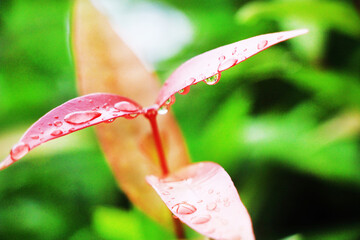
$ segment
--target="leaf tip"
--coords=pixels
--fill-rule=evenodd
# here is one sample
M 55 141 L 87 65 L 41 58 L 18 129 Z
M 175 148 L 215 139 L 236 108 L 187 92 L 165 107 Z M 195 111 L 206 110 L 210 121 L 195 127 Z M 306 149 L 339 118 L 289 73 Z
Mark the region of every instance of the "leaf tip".
M 14 162 L 10 157 L 11 156 L 6 156 L 8 157 L 4 159 L 0 164 L 0 170 L 3 170 L 9 166 Z

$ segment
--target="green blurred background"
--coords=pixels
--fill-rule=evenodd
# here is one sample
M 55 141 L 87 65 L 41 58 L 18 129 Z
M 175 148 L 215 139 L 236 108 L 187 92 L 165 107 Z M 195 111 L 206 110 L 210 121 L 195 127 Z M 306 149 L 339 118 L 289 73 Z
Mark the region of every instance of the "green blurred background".
M 182 0 L 124 1 L 109 0 L 106 7 L 113 10 L 113 21 L 118 22 L 129 43 L 154 67 L 162 81 L 180 64 L 193 56 L 216 47 L 260 34 L 308 27 L 310 34 L 277 45 L 223 73 L 220 81 L 216 86 L 196 85 L 187 96 L 178 96 L 173 109 L 185 136 L 193 161 L 212 161 L 220 163 L 231 175 L 252 218 L 257 239 L 318 240 L 360 240 L 360 4 L 355 0 L 332 1 L 320 0 L 202 0 L 198 1 Z M 88 129 L 48 143 L 34 151 L 18 163 L 0 173 L 0 239 L 73 239 L 172 239 L 171 235 L 134 208 L 118 188 L 104 159 L 92 129 Z M 11 147 L 34 121 L 51 109 L 77 95 L 73 62 L 69 48 L 69 20 L 72 2 L 49 0 L 0 0 L 0 158 L 5 158 Z M 152 31 L 153 35 L 146 35 L 145 28 L 162 29 Z M 160 47 L 155 45 L 159 39 L 164 39 Z M 147 22 L 149 26 L 142 24 L 140 20 Z

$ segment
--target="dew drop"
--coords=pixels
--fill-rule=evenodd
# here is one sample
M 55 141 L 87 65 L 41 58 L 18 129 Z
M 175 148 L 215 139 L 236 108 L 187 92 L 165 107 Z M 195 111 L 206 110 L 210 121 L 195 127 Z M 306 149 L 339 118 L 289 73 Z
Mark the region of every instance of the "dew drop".
M 211 234 L 215 232 L 215 228 L 211 228 L 207 230 L 206 233 L 207 234 Z
M 69 133 L 76 131 L 76 128 L 71 128 L 67 131 L 69 131 Z
M 219 57 L 219 61 L 224 61 L 226 57 L 222 55 L 222 56 Z
M 197 80 L 196 79 L 192 77 L 187 80 L 186 81 L 186 85 L 190 85 L 195 84 L 193 83 Z
M 220 78 L 220 74 L 218 74 L 220 73 L 216 74 L 204 80 L 206 84 L 211 85 L 215 85 L 217 82 L 218 84 L 218 82 Z
M 190 91 L 190 86 L 188 86 L 180 90 L 179 91 L 180 94 L 185 95 Z
M 210 221 L 211 217 L 210 215 L 199 215 L 201 216 L 197 216 L 191 219 L 191 223 L 194 224 L 202 224 L 206 223 Z
M 52 126 L 54 124 L 50 123 L 49 122 L 48 126 Z
M 208 203 L 206 207 L 208 211 L 212 211 L 216 209 L 217 205 L 215 202 L 210 202 L 212 203 Z
M 54 116 L 55 120 L 56 119 L 60 118 L 58 116 Z
M 168 99 L 166 100 L 165 104 L 168 105 L 172 105 L 175 101 L 175 95 L 173 95 Z
M 168 106 L 166 105 L 161 106 L 158 110 L 158 114 L 163 115 L 167 113 L 168 111 Z
M 63 125 L 64 124 L 60 121 L 56 121 L 52 124 L 54 124 L 54 126 L 59 127 Z
M 237 61 L 236 59 L 232 58 L 233 59 L 229 59 L 221 63 L 218 68 L 218 71 L 223 71 L 235 65 L 236 65 Z
M 106 123 L 110 123 L 114 122 L 115 119 L 110 119 L 106 121 Z
M 267 40 L 262 40 L 262 41 L 258 43 L 257 47 L 259 50 L 263 49 L 267 46 L 268 42 Z
M 208 192 L 210 194 L 211 194 L 215 191 L 213 189 L 209 189 Z
M 74 112 L 67 115 L 66 115 L 64 119 L 67 123 L 76 125 L 81 124 L 83 124 L 101 116 L 101 113 L 93 111 L 81 111 L 77 112 Z
M 237 52 L 237 47 L 235 47 L 232 53 L 232 55 L 235 55 Z
M 165 191 L 161 193 L 163 194 L 161 195 L 169 195 L 171 194 L 167 191 Z
M 32 139 L 37 140 L 35 139 L 39 139 L 39 136 L 37 135 L 32 135 L 31 138 Z
M 21 142 L 17 144 L 11 149 L 10 154 L 11 159 L 15 161 L 21 158 L 27 154 L 30 150 L 30 149 L 29 145 Z
M 129 119 L 133 119 L 137 117 L 138 115 L 138 113 L 134 113 L 130 114 L 124 115 L 124 118 Z
M 57 130 L 53 131 L 50 135 L 54 136 L 58 136 L 64 133 L 63 132 L 63 131 L 60 130 Z
M 139 110 L 138 107 L 131 103 L 127 101 L 122 101 L 117 103 L 114 105 L 114 109 L 115 108 L 118 110 L 125 112 L 133 112 Z
M 173 206 L 172 209 L 175 213 L 184 215 L 191 214 L 195 212 L 197 210 L 195 206 L 192 205 L 185 202 L 181 202 L 183 203 L 179 203 Z

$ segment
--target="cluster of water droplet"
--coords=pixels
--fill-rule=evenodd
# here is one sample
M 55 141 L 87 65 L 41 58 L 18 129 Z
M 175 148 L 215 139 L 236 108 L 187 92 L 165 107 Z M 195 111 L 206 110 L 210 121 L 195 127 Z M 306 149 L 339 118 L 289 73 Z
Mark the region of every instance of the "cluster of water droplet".
M 108 103 L 106 103 L 101 106 L 96 106 L 92 108 L 92 110 L 70 112 L 63 117 L 56 116 L 50 117 L 45 117 L 34 125 L 37 126 L 29 130 L 29 135 L 25 135 L 19 143 L 14 146 L 10 152 L 10 156 L 13 161 L 16 161 L 24 156 L 34 147 L 41 143 L 49 140 L 80 129 L 91 124 L 91 121 L 99 118 L 104 115 L 104 117 L 98 121 L 114 122 L 115 117 L 122 116 L 126 118 L 133 118 L 137 117 L 139 108 L 130 102 L 126 101 L 120 101 L 112 105 Z M 93 103 L 94 99 L 89 99 L 87 103 Z M 76 100 L 80 104 L 86 100 Z M 53 118 L 53 121 L 49 122 L 49 118 Z

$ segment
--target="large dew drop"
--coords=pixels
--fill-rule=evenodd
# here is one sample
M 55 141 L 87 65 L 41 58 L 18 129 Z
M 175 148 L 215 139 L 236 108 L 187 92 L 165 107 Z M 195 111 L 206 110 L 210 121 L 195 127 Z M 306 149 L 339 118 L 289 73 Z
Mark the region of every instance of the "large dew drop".
M 67 123 L 75 125 L 83 124 L 101 116 L 101 113 L 93 111 L 77 111 L 79 112 L 74 112 L 67 115 L 66 115 L 64 119 Z
M 131 103 L 127 101 L 122 101 L 117 103 L 114 105 L 114 109 L 115 108 L 118 110 L 125 112 L 134 112 L 138 110 L 138 107 Z
M 192 214 L 193 213 L 197 210 L 195 206 L 192 205 L 185 202 L 181 202 L 183 203 L 179 203 L 173 206 L 172 209 L 175 213 L 179 214 L 184 215 Z
M 11 149 L 10 155 L 11 159 L 15 161 L 21 158 L 27 154 L 30 150 L 30 149 L 29 145 L 21 142 L 17 144 Z
M 217 82 L 218 84 L 218 82 L 220 78 L 220 74 L 218 73 L 204 80 L 206 84 L 211 85 L 215 85 Z

